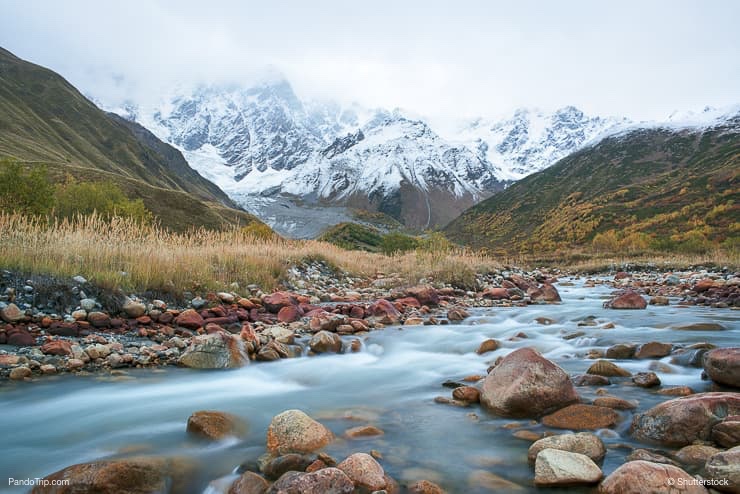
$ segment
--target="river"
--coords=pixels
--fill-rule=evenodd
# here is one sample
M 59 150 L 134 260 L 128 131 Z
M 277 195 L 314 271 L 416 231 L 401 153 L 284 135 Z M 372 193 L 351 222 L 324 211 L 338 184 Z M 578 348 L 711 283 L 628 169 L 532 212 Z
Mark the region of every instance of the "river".
M 582 358 L 589 349 L 604 349 L 616 343 L 657 341 L 687 344 L 708 341 L 718 346 L 737 346 L 740 341 L 740 313 L 726 309 L 668 306 L 635 311 L 606 310 L 601 307 L 611 290 L 607 286 L 585 287 L 579 279 L 571 286 L 559 286 L 563 304 L 472 310 L 473 316 L 459 324 L 441 326 L 393 327 L 368 334 L 360 353 L 288 359 L 277 362 L 253 364 L 234 371 L 197 371 L 175 368 L 160 370 L 131 370 L 112 376 L 55 376 L 28 383 L 0 383 L 2 455 L 0 461 L 0 492 L 25 492 L 8 486 L 5 479 L 41 477 L 71 464 L 109 457 L 148 454 L 192 456 L 203 468 L 202 483 L 193 486 L 193 493 L 205 492 L 209 481 L 230 474 L 240 465 L 252 465 L 265 448 L 265 432 L 271 418 L 285 409 L 300 408 L 329 427 L 340 437 L 347 428 L 370 423 L 386 431 L 383 437 L 359 440 L 339 439 L 326 450 L 340 460 L 352 452 L 376 450 L 382 453 L 381 466 L 400 482 L 426 479 L 438 482 L 452 492 L 490 492 L 478 486 L 484 470 L 514 482 L 535 493 L 532 470 L 525 461 L 529 442 L 512 437 L 512 429 L 502 427 L 515 421 L 491 415 L 477 407 L 463 408 L 433 403 L 434 396 L 451 396 L 441 383 L 473 374 L 484 374 L 489 362 L 517 348 L 531 345 L 572 374 L 583 373 L 593 361 Z M 185 432 L 187 418 L 194 410 L 219 410 L 237 414 L 250 424 L 247 438 L 208 445 L 188 437 Z M 674 365 L 667 356 L 656 371 L 664 385 L 688 385 L 696 391 L 708 391 L 712 385 L 701 379 L 701 369 Z M 603 468 L 605 475 L 613 471 L 630 451 L 617 445 L 632 442 L 626 433 L 632 412 L 620 412 L 625 419 L 613 431 L 600 432 L 609 449 Z M 669 398 L 643 388 L 613 384 L 608 391 L 618 397 L 639 400 L 638 412 Z M 723 324 L 725 331 L 683 331 L 670 328 L 680 324 L 709 321 Z M 656 365 L 654 360 L 624 360 L 616 363 L 635 373 Z M 481 356 L 474 352 L 487 337 L 500 340 L 503 348 Z M 579 387 L 578 391 L 585 399 L 594 399 L 596 387 Z M 577 322 L 595 315 L 598 327 L 578 327 Z M 546 429 L 525 420 L 522 425 L 538 433 Z M 540 316 L 556 320 L 547 326 L 534 322 Z M 566 340 L 563 335 L 584 331 L 586 335 Z M 521 331 L 529 338 L 507 341 Z M 614 322 L 615 329 L 600 329 L 605 322 Z

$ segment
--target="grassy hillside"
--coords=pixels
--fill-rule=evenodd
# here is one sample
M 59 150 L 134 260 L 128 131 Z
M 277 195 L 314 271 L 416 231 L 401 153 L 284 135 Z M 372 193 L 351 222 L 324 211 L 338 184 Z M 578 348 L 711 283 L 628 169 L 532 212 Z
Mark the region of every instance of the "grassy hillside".
M 135 198 L 142 198 L 149 209 L 168 227 L 179 230 L 194 226 L 216 227 L 235 223 L 244 224 L 256 221 L 254 217 L 236 209 L 236 205 L 218 188 L 189 167 L 178 150 L 160 141 L 143 127 L 102 111 L 59 75 L 48 69 L 26 62 L 0 47 L 0 157 L 11 157 L 28 166 L 47 165 L 52 178 L 62 180 L 68 173 L 82 181 L 111 180 Z
M 740 116 L 722 126 L 701 132 L 678 132 L 661 129 L 642 130 L 606 139 L 598 144 L 567 157 L 548 169 L 530 176 L 468 210 L 446 227 L 445 232 L 451 239 L 464 244 L 497 252 L 527 254 L 587 246 L 595 250 L 626 251 L 650 250 L 700 252 L 716 246 L 737 249 L 740 232 Z

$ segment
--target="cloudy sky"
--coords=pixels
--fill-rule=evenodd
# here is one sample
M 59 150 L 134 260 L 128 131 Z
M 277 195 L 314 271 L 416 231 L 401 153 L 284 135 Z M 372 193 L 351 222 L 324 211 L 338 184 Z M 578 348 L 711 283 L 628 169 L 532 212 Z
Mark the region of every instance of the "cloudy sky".
M 271 65 L 287 76 L 300 96 L 356 101 L 369 106 L 400 107 L 435 118 L 456 118 L 474 115 L 501 115 L 521 105 L 549 109 L 572 104 L 592 113 L 626 116 L 637 119 L 661 119 L 676 109 L 686 110 L 740 103 L 740 1 L 629 0 L 611 1 L 415 1 L 331 1 L 129 0 L 125 2 L 93 0 L 0 0 L 0 45 L 22 57 L 58 71 L 85 92 L 108 102 L 128 96 L 138 99 L 153 98 L 171 84 L 204 81 L 250 83 Z

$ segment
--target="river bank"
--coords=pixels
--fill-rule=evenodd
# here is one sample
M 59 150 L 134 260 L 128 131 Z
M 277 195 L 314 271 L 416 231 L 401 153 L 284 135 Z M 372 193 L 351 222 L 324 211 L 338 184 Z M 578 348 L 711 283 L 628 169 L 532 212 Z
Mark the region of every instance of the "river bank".
M 595 462 L 606 477 L 629 459 L 670 460 L 692 475 L 706 473 L 677 456 L 683 447 L 643 442 L 631 428 L 634 418 L 679 395 L 734 390 L 703 378 L 703 355 L 712 348 L 738 347 L 738 318 L 734 310 L 737 280 L 732 273 L 686 272 L 682 273 L 627 273 L 593 278 L 555 277 L 556 273 L 493 273 L 476 292 L 437 290 L 438 304 L 398 303 L 411 293 L 373 285 L 375 279 L 362 286 L 329 276 L 317 284 L 348 283 L 317 302 L 324 312 L 291 323 L 267 324 L 262 321 L 240 321 L 239 332 L 214 331 L 242 341 L 248 365 L 230 371 L 208 372 L 161 364 L 107 368 L 46 376 L 32 375 L 29 382 L 7 381 L 1 385 L 3 401 L 14 411 L 15 418 L 1 429 L 9 444 L 3 475 L 40 477 L 75 463 L 99 460 L 184 457 L 188 461 L 187 492 L 226 492 L 241 474 L 252 471 L 266 477 L 264 460 L 257 461 L 268 449 L 266 435 L 273 418 L 288 409 L 301 409 L 330 430 L 335 439 L 319 449 L 340 463 L 355 453 L 369 453 L 402 491 L 413 492 L 414 484 L 425 479 L 450 492 L 489 492 L 493 489 L 535 491 L 535 468 L 526 460 L 533 441 L 554 434 L 592 432 L 605 446 L 605 457 Z M 532 348 L 564 370 L 574 385 L 580 404 L 614 410 L 609 424 L 583 424 L 584 416 L 570 412 L 563 429 L 551 412 L 511 418 L 492 411 L 492 403 L 476 403 L 485 394 L 486 380 L 514 351 Z M 344 354 L 327 353 L 309 358 L 281 358 L 265 365 L 257 360 L 262 348 L 300 348 L 303 356 L 311 352 L 310 340 L 323 330 L 311 331 L 311 320 L 326 321 L 341 315 L 342 322 L 365 321 L 371 330 L 339 334 Z M 188 418 L 197 410 L 220 410 L 248 423 L 247 432 L 211 442 L 187 432 Z M 647 308 L 635 310 L 608 309 L 602 306 L 624 290 L 639 294 Z M 372 313 L 379 294 L 389 298 L 388 305 L 400 304 L 398 323 L 381 322 L 389 313 Z M 588 370 L 598 361 L 612 362 L 631 376 L 603 376 Z M 531 296 L 550 284 L 562 299 L 561 303 L 533 303 Z M 266 309 L 279 295 L 251 296 L 262 303 L 264 317 L 277 318 L 283 308 Z M 652 372 L 661 384 L 642 388 L 632 379 Z M 260 346 L 250 351 L 250 335 L 241 335 L 245 323 L 253 328 Z M 363 307 L 363 319 L 343 314 L 340 307 Z M 183 338 L 197 339 L 208 338 L 207 323 Z M 315 452 L 302 453 L 302 471 L 319 458 Z M 82 336 L 54 338 L 73 341 L 112 333 L 107 329 Z M 272 335 L 279 328 L 292 331 L 293 343 L 279 342 L 287 333 Z M 452 309 L 469 313 L 462 321 L 447 317 Z M 325 289 L 320 286 L 295 286 L 293 292 Z M 163 478 L 173 479 L 172 472 L 156 463 Z M 99 365 L 111 355 L 90 360 L 86 365 Z M 400 324 L 412 318 L 422 319 L 418 326 Z M 699 441 L 717 447 L 711 435 Z M 214 308 L 226 305 L 220 298 L 210 302 Z M 336 300 L 354 295 L 358 291 L 359 301 Z M 366 428 L 354 439 L 348 430 Z M 47 344 L 46 335 L 38 334 L 36 342 Z M 384 488 L 393 493 L 395 483 L 386 483 Z M 134 337 L 160 343 L 148 335 Z

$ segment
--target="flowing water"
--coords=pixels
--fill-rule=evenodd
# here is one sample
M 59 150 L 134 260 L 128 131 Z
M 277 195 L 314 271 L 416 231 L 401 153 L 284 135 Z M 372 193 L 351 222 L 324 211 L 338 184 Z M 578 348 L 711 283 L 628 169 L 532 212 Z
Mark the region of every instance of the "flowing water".
M 515 421 L 492 416 L 478 407 L 461 408 L 433 403 L 434 396 L 450 396 L 450 390 L 441 386 L 447 379 L 458 380 L 470 374 L 484 374 L 489 363 L 517 348 L 531 345 L 572 374 L 584 372 L 593 361 L 582 358 L 589 349 L 604 349 L 616 343 L 657 341 L 687 344 L 708 341 L 718 346 L 736 346 L 740 341 L 740 313 L 729 310 L 670 306 L 637 311 L 604 310 L 601 305 L 611 290 L 607 287 L 586 288 L 577 279 L 574 286 L 559 286 L 564 302 L 559 305 L 478 309 L 462 324 L 385 329 L 368 334 L 360 353 L 291 359 L 255 365 L 232 371 L 193 371 L 185 369 L 131 370 L 123 376 L 60 376 L 29 383 L 3 383 L 0 387 L 2 455 L 0 459 L 0 492 L 22 492 L 28 488 L 12 490 L 4 479 L 40 477 L 72 464 L 107 457 L 149 454 L 193 456 L 203 470 L 202 483 L 193 486 L 192 492 L 219 492 L 207 487 L 208 481 L 229 475 L 241 465 L 251 466 L 264 451 L 266 428 L 274 414 L 297 407 L 325 424 L 339 436 L 349 427 L 372 424 L 386 431 L 383 437 L 358 440 L 339 439 L 326 450 L 340 460 L 352 452 L 378 450 L 384 455 L 381 463 L 390 475 L 402 482 L 423 479 L 436 481 L 453 492 L 490 492 L 478 486 L 484 470 L 536 491 L 526 457 L 529 442 L 514 438 L 506 425 Z M 209 445 L 189 438 L 184 431 L 190 413 L 204 408 L 231 412 L 249 421 L 249 436 Z M 616 362 L 632 372 L 655 370 L 664 385 L 688 385 L 696 391 L 708 391 L 712 385 L 701 379 L 701 369 L 672 364 L 669 357 L 659 360 L 629 360 Z M 614 432 L 600 431 L 610 449 L 602 469 L 608 475 L 630 451 L 618 445 L 632 442 L 626 433 L 632 413 L 622 412 L 624 419 Z M 634 386 L 611 385 L 608 392 L 619 397 L 638 400 L 640 411 L 669 398 Z M 670 326 L 707 321 L 722 323 L 725 331 L 678 331 Z M 474 351 L 488 337 L 502 341 L 502 349 L 480 356 Z M 578 327 L 577 323 L 592 315 L 599 323 L 614 322 L 616 328 Z M 580 396 L 593 400 L 596 388 L 579 387 Z M 534 321 L 540 315 L 557 321 L 545 327 Z M 537 432 L 545 430 L 524 420 L 522 426 Z M 562 336 L 583 331 L 586 335 L 566 340 Z M 529 338 L 506 341 L 522 331 Z

